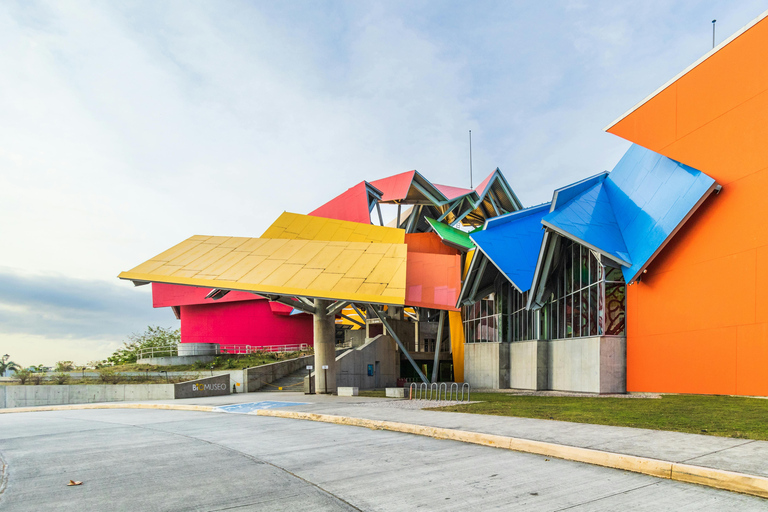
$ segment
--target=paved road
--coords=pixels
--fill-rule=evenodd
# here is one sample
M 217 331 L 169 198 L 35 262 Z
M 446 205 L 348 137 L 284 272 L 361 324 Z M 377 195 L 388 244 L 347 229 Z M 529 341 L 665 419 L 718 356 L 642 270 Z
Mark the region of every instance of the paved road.
M 9 512 L 36 510 L 99 511 L 276 510 L 334 510 L 397 511 L 414 510 L 476 511 L 507 510 L 523 511 L 706 510 L 767 510 L 767 501 L 758 498 L 589 465 L 456 442 L 362 428 L 249 415 L 153 410 L 77 410 L 0 415 L 0 453 L 6 464 L 5 488 L 0 494 L 0 510 Z M 66 487 L 68 479 L 82 480 L 82 487 Z

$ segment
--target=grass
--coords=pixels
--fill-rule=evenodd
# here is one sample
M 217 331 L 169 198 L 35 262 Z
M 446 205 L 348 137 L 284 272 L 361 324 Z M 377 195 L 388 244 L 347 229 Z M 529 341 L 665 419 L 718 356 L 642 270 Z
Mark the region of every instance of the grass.
M 214 364 L 214 370 L 230 370 L 243 369 L 295 358 L 312 354 L 311 350 L 303 352 L 267 353 L 263 352 L 248 354 L 243 354 L 223 355 L 217 356 L 212 363 L 207 363 L 165 366 L 160 366 L 145 364 L 127 364 L 109 367 L 114 371 L 119 372 L 167 371 L 203 371 L 210 370 L 211 364 Z
M 519 396 L 496 393 L 473 393 L 471 397 L 481 403 L 450 406 L 431 410 L 558 420 L 572 422 L 641 428 L 760 440 L 768 440 L 768 400 L 744 397 L 697 395 L 662 395 L 660 399 L 626 398 Z

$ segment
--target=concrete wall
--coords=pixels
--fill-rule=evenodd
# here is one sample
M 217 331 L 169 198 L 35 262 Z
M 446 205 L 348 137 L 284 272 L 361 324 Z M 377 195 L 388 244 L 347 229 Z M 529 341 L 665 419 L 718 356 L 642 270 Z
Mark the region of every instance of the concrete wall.
M 566 391 L 601 393 L 626 393 L 626 339 L 622 337 L 605 337 L 578 338 L 549 341 L 549 376 L 548 389 Z
M 366 339 L 366 329 L 350 330 L 345 330 L 345 342 L 350 342 L 352 347 L 356 347 L 360 346 L 364 344 Z
M 219 347 L 218 343 L 187 342 L 189 343 L 180 343 L 178 349 L 178 356 L 187 356 L 204 355 L 215 356 Z
M 161 366 L 168 366 L 192 364 L 198 361 L 209 363 L 215 359 L 215 356 L 211 355 L 189 355 L 185 356 L 180 356 L 156 357 L 138 359 L 136 364 L 147 364 Z
M 132 384 L 130 385 L 42 385 L 0 386 L 0 408 L 7 408 L 50 405 L 60 405 L 105 402 L 174 399 L 174 384 Z
M 314 364 L 314 355 L 310 355 L 288 360 L 245 369 L 243 371 L 243 388 L 249 392 L 256 391 L 267 384 L 293 373 L 306 366 Z
M 517 389 L 543 390 L 548 389 L 548 380 L 549 368 L 548 356 L 549 342 L 541 340 L 530 340 L 510 343 L 510 376 L 509 387 Z
M 224 374 L 176 384 L 174 386 L 174 398 L 179 399 L 227 395 L 231 393 L 231 389 L 229 386 L 230 381 L 229 376 Z
M 510 380 L 510 343 L 465 343 L 464 348 L 464 382 L 468 382 L 472 388 L 480 388 L 493 389 L 508 388 Z
M 371 389 L 395 386 L 400 373 L 400 360 L 396 344 L 390 336 L 381 335 L 367 341 L 364 345 L 347 351 L 336 358 L 338 371 L 337 376 L 337 386 L 348 387 L 357 387 L 361 389 Z M 374 366 L 374 376 L 369 376 L 367 370 L 369 364 Z M 376 373 L 376 361 L 379 362 L 377 376 Z

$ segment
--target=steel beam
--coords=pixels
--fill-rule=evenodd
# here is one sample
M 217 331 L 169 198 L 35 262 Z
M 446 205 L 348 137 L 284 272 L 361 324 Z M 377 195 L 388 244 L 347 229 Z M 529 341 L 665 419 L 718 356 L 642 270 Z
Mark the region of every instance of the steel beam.
M 330 305 L 328 307 L 326 314 L 331 315 L 335 315 L 345 307 L 350 304 L 349 301 L 338 300 Z
M 211 299 L 215 301 L 220 299 L 230 292 L 230 290 L 214 289 L 205 296 L 206 299 Z
M 457 206 L 462 204 L 464 200 L 464 198 L 460 198 L 462 199 L 456 201 L 451 205 L 449 207 L 436 221 L 440 222 L 446 218 L 456 207 Z
M 389 333 L 403 352 L 421 379 L 425 384 L 429 384 L 430 382 L 420 369 L 407 350 L 395 332 L 375 306 L 371 306 L 371 308 L 375 314 L 386 328 Z
M 367 315 L 360 310 L 354 303 L 350 303 L 351 306 L 363 321 L 367 320 Z
M 307 313 L 314 314 L 316 313 L 316 309 L 312 306 L 308 306 L 304 301 L 300 300 L 295 301 L 281 296 L 266 295 L 258 294 L 267 297 L 271 301 L 280 303 L 300 310 Z
M 363 328 L 365 327 L 365 324 L 358 321 L 346 315 L 342 314 L 340 316 L 345 319 Z
M 439 318 L 439 322 L 436 342 L 432 377 L 431 382 L 437 382 L 438 375 L 439 361 L 439 357 L 440 353 L 442 336 L 443 332 L 444 316 L 445 310 L 440 310 Z

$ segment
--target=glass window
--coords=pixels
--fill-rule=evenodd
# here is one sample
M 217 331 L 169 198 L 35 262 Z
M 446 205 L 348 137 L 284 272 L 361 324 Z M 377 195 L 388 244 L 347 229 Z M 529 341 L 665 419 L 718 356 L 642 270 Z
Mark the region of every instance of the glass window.
M 625 285 L 622 283 L 608 283 L 605 288 L 606 290 L 606 298 L 605 331 L 606 335 L 623 335 L 625 332 Z
M 548 304 L 542 310 L 547 316 L 548 335 L 551 339 L 607 335 L 620 335 L 625 333 L 625 286 L 621 269 L 602 265 L 599 255 L 579 244 L 566 240 L 562 240 L 559 257 L 549 285 L 553 291 Z M 528 327 L 532 322 L 525 318 L 520 326 L 523 336 L 531 336 Z

